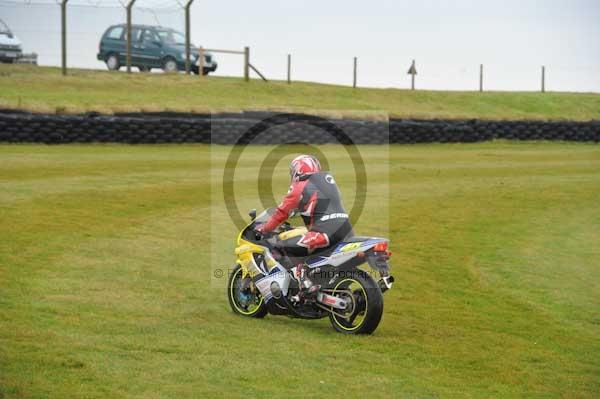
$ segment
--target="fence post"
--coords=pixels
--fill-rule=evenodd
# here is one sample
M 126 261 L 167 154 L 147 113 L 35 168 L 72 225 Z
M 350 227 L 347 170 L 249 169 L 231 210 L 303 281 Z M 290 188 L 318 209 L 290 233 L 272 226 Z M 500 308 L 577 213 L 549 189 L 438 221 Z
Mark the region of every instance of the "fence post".
M 127 37 L 126 42 L 127 40 L 126 47 L 126 63 L 127 73 L 131 73 L 131 43 L 132 39 L 131 28 L 131 19 L 132 8 L 136 0 L 130 0 L 126 7 L 127 13 Z
M 185 43 L 186 49 L 185 53 L 186 57 L 185 62 L 185 68 L 186 74 L 190 74 L 190 45 L 191 40 L 190 25 L 190 8 L 194 0 L 188 0 L 185 6 Z M 203 71 L 199 71 L 200 74 Z
M 479 91 L 482 92 L 483 92 L 483 64 L 480 64 L 479 85 Z
M 542 66 L 541 83 L 541 92 L 544 93 L 545 93 L 545 66 Z
M 357 57 L 354 57 L 353 66 L 353 88 L 356 88 L 357 84 Z
M 249 80 L 249 65 L 250 53 L 250 49 L 247 45 L 245 48 L 244 46 L 244 79 L 247 83 Z
M 287 83 L 290 84 L 291 84 L 291 54 L 288 54 L 287 57 Z
M 67 71 L 67 54 L 66 33 L 67 29 L 66 22 L 66 13 L 67 9 L 66 8 L 68 0 L 62 0 L 61 5 L 61 57 L 62 75 L 66 77 Z
M 203 78 L 204 76 L 203 70 L 204 68 L 205 58 L 204 53 L 204 49 L 201 45 L 199 48 L 199 75 L 198 73 L 199 78 Z

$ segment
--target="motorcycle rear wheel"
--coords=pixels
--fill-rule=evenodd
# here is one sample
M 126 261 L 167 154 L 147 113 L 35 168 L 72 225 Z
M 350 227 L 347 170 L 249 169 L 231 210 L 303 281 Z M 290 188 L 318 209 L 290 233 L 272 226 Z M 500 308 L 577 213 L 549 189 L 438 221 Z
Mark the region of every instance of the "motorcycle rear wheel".
M 380 287 L 372 277 L 365 273 L 356 273 L 354 276 L 342 278 L 333 288 L 332 295 L 343 297 L 348 290 L 353 291 L 352 306 L 349 320 L 332 313 L 329 316 L 333 328 L 337 331 L 346 334 L 370 334 L 374 332 L 380 323 L 383 311 L 383 296 Z M 336 294 L 338 290 L 343 292 Z
M 242 301 L 240 288 L 242 279 L 242 270 L 240 265 L 236 265 L 230 274 L 227 287 L 227 294 L 230 306 L 235 314 L 239 314 L 243 316 L 255 318 L 264 318 L 268 312 L 263 299 L 258 290 L 251 295 L 252 303 Z M 248 305 L 254 305 L 251 307 Z

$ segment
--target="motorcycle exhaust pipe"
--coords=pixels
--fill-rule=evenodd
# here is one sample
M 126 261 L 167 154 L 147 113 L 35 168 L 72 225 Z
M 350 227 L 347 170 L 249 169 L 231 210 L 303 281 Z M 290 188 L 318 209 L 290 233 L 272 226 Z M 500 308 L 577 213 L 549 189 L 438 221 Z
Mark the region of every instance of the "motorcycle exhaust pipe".
M 389 275 L 389 276 L 384 277 L 378 281 L 379 286 L 382 292 L 383 293 L 392 288 L 392 285 L 395 280 L 393 276 Z
M 281 287 L 280 286 L 278 282 L 274 281 L 273 281 L 270 286 L 270 289 L 272 294 L 275 299 L 279 299 L 281 297 L 282 293 Z

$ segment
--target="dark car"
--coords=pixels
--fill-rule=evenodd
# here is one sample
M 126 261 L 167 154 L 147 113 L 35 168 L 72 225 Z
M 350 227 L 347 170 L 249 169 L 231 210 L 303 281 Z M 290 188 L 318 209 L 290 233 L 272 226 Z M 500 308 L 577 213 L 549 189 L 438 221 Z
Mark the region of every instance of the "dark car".
M 158 26 L 132 25 L 131 34 L 131 65 L 137 67 L 142 71 L 149 71 L 154 68 L 159 68 L 167 72 L 172 72 L 185 70 L 185 38 L 183 34 L 173 29 Z M 122 66 L 126 65 L 126 41 L 127 29 L 125 24 L 110 26 L 101 38 L 97 59 L 105 62 L 109 70 L 117 70 Z M 191 69 L 194 73 L 199 74 L 199 56 L 197 47 L 190 46 L 190 59 Z M 205 53 L 203 73 L 205 75 L 216 70 L 217 64 L 210 53 Z

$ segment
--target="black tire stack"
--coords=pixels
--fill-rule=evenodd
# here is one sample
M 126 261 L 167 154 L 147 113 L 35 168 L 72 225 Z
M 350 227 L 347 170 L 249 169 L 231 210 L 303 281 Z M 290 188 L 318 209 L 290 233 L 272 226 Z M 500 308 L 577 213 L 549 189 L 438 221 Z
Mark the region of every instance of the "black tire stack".
M 479 142 L 496 139 L 519 140 L 556 140 L 590 142 L 600 142 L 600 121 L 579 122 L 567 121 L 514 121 L 393 119 L 387 122 L 352 120 L 327 120 L 311 116 L 294 114 L 283 114 L 274 117 L 270 114 L 251 112 L 246 113 L 213 115 L 174 113 L 133 113 L 108 116 L 91 113 L 80 115 L 59 115 L 35 114 L 10 110 L 0 111 L 0 142 L 20 142 L 53 144 L 70 143 L 121 143 L 138 144 L 171 143 L 262 144 L 309 143 L 375 144 L 396 143 L 402 144 L 425 143 Z M 263 123 L 262 132 L 255 136 L 247 134 L 257 123 Z

